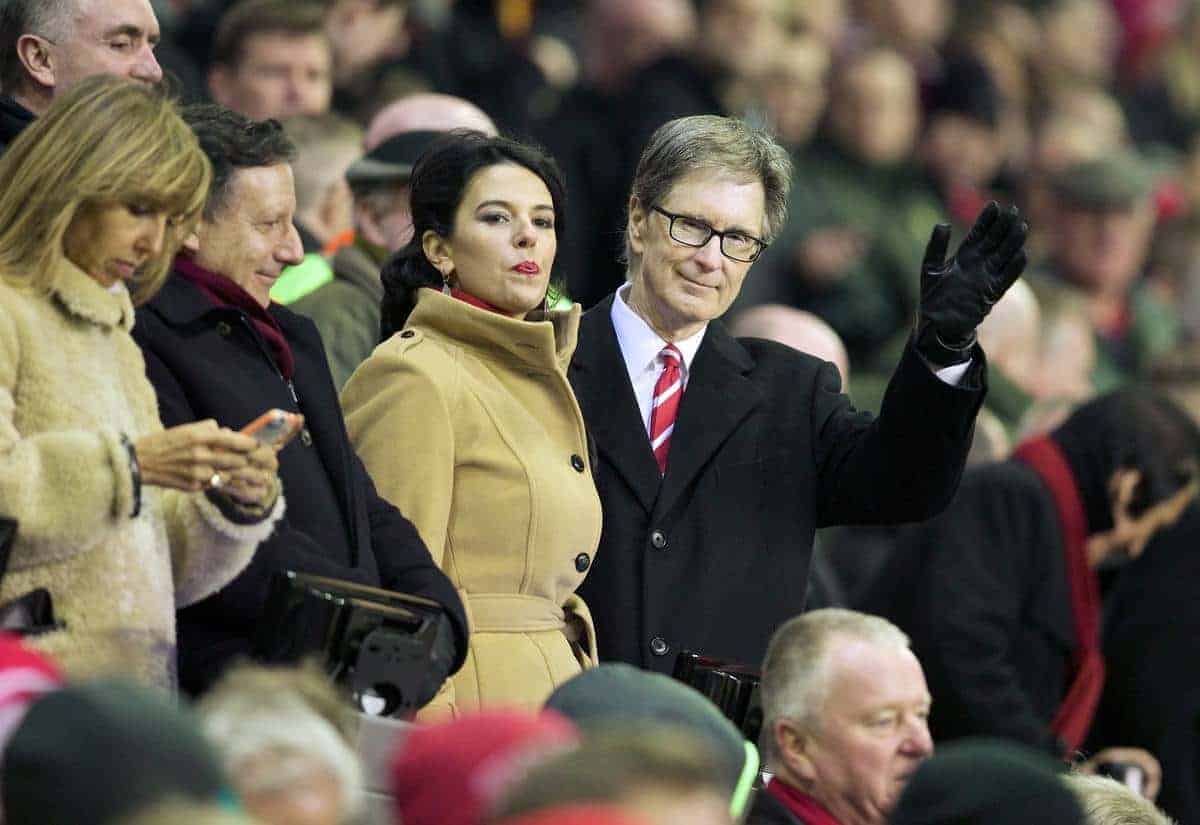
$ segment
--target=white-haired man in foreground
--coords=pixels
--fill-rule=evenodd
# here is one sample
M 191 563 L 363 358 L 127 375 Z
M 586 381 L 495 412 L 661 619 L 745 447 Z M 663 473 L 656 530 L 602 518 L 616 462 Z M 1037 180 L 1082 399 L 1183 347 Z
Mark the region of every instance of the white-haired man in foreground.
M 764 722 L 760 745 L 774 776 L 756 800 L 747 821 L 748 825 L 883 825 L 909 777 L 934 750 L 927 722 L 931 699 L 920 664 L 909 648 L 907 635 L 884 619 L 843 609 L 828 608 L 805 613 L 784 623 L 771 638 L 763 667 L 762 695 Z

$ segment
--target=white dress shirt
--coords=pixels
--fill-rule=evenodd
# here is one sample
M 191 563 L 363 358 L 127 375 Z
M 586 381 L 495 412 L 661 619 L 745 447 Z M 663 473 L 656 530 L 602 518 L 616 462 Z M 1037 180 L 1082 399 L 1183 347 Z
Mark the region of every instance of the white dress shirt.
M 627 283 L 617 290 L 611 308 L 611 320 L 633 389 L 645 429 L 649 435 L 654 388 L 663 367 L 658 355 L 668 343 L 655 332 L 646 321 L 629 307 L 624 297 L 629 288 Z M 702 342 L 707 325 L 690 337 L 673 342 L 682 355 L 681 376 L 684 391 L 686 390 L 691 364 Z M 957 386 L 971 365 L 969 361 L 936 370 L 937 377 L 948 385 Z
M 629 289 L 626 285 L 617 290 L 611 311 L 611 317 L 617 339 L 638 404 L 644 426 L 649 434 L 654 389 L 663 367 L 658 355 L 668 343 L 657 334 L 641 316 L 637 315 L 625 302 L 624 293 Z M 682 388 L 686 390 L 691 364 L 702 342 L 707 324 L 691 337 L 673 342 L 682 355 L 681 373 Z

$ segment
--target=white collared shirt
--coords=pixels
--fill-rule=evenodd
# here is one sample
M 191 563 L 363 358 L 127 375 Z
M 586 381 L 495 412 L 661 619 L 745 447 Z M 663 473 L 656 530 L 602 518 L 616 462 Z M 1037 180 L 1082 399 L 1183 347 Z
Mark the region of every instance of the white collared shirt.
M 617 290 L 611 309 L 611 320 L 634 392 L 645 429 L 649 435 L 654 388 L 663 367 L 658 355 L 667 343 L 645 320 L 631 309 L 624 299 L 630 285 L 626 284 Z M 681 379 L 686 390 L 691 364 L 701 344 L 708 324 L 688 338 L 673 342 L 682 354 Z M 969 361 L 936 370 L 935 375 L 949 386 L 957 386 L 973 362 Z
M 659 357 L 661 350 L 669 344 L 652 329 L 646 321 L 629 307 L 624 298 L 629 286 L 625 285 L 617 290 L 611 309 L 611 318 L 617 339 L 631 382 L 645 429 L 649 433 L 654 388 L 663 367 Z M 702 342 L 707 324 L 700 331 L 687 338 L 673 342 L 682 355 L 681 378 L 684 390 L 687 385 L 691 365 Z

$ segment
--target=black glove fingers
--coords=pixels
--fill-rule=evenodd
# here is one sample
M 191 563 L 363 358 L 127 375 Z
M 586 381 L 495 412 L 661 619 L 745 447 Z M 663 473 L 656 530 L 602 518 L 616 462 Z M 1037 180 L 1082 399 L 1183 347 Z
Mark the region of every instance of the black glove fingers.
M 1007 263 L 1024 245 L 1028 230 L 1028 224 L 1018 220 L 1005 237 L 996 251 L 989 256 L 989 271 L 998 272 L 1002 271 Z
M 988 233 L 984 237 L 980 245 L 981 253 L 991 258 L 997 250 L 1011 234 L 1014 228 L 1020 222 L 1015 207 L 1010 207 L 1000 213 L 989 229 Z
M 994 201 L 989 201 L 977 217 L 975 222 L 960 246 L 960 250 L 980 242 L 985 236 L 996 220 L 999 214 L 999 205 Z
M 1027 257 L 1023 248 L 1010 258 L 993 282 L 994 286 L 994 294 L 993 303 L 1002 297 L 1022 273 L 1027 263 Z
M 923 257 L 922 268 L 922 273 L 931 273 L 943 268 L 951 232 L 951 226 L 947 224 L 936 224 L 932 231 Z

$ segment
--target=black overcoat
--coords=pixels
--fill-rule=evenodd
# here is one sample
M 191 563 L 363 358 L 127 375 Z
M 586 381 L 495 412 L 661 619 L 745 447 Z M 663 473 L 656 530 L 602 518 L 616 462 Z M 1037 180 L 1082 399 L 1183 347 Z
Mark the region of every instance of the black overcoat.
M 1200 823 L 1200 641 L 1200 601 L 1196 597 L 1196 583 L 1200 578 L 1200 503 L 1193 503 L 1175 525 L 1156 536 L 1140 558 L 1121 568 L 1105 600 L 1104 645 L 1106 676 L 1104 695 L 1089 737 L 1089 751 L 1120 746 L 1144 748 L 1157 756 L 1162 766 L 1162 787 L 1155 803 L 1180 823 Z
M 593 469 L 604 512 L 602 539 L 592 568 L 581 590 L 595 618 L 601 658 L 670 672 L 677 652 L 688 649 L 758 667 L 773 629 L 803 610 L 814 529 L 828 524 L 902 522 L 928 518 L 949 502 L 962 472 L 976 414 L 984 394 L 984 361 L 981 349 L 959 388 L 942 383 L 911 347 L 902 358 L 877 418 L 853 409 L 833 365 L 770 341 L 732 338 L 719 321 L 710 323 L 691 367 L 673 435 L 667 474 L 659 475 L 611 321 L 612 296 L 584 315 L 569 375 L 599 454 Z
M 1014 460 L 970 469 L 948 510 L 927 524 L 908 529 L 860 608 L 887 617 L 909 634 L 914 651 L 923 666 L 933 700 L 929 727 L 936 741 L 973 736 L 1001 737 L 1058 753 L 1059 745 L 1049 726 L 1069 686 L 1076 638 L 1071 610 L 1062 534 L 1052 495 L 1039 476 L 1025 464 Z
M 209 418 L 237 430 L 270 408 L 298 411 L 305 416 L 305 431 L 279 453 L 280 475 L 287 502 L 284 520 L 259 548 L 248 568 L 218 594 L 178 612 L 180 683 L 189 693 L 203 689 L 230 657 L 248 651 L 273 572 L 290 569 L 362 582 L 433 599 L 448 608 L 458 633 L 459 666 L 466 650 L 466 621 L 460 599 L 447 577 L 434 563 L 413 525 L 393 506 L 381 498 L 350 443 L 319 333 L 311 321 L 274 303 L 269 309 L 291 346 L 295 358 L 294 393 L 279 372 L 259 334 L 241 310 L 215 307 L 193 284 L 173 273 L 160 293 L 137 312 L 134 336 L 144 351 L 149 378 L 157 393 L 164 427 Z M 344 527 L 331 542 L 329 524 L 314 524 L 316 517 L 340 514 Z M 337 498 L 333 509 L 326 500 L 331 489 Z M 313 468 L 324 471 L 325 478 L 313 477 Z M 318 463 L 301 451 L 316 451 Z

